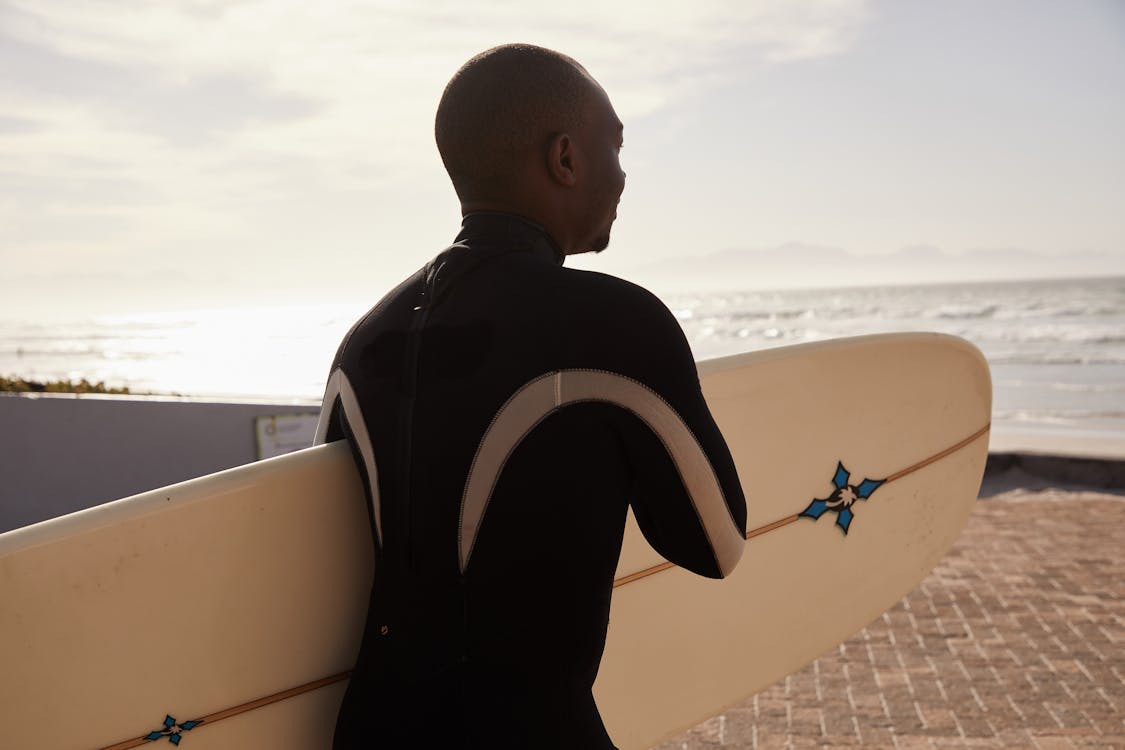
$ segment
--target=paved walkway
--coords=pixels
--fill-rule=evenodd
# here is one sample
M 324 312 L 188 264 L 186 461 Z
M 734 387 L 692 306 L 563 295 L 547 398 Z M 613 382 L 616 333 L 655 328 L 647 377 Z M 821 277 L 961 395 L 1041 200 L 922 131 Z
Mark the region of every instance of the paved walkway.
M 1080 493 L 1012 491 L 980 502 L 959 542 L 933 573 L 895 608 L 833 652 L 735 708 L 662 745 L 657 750 L 703 750 L 713 748 L 831 748 L 859 746 L 877 748 L 1125 748 L 1125 497 Z

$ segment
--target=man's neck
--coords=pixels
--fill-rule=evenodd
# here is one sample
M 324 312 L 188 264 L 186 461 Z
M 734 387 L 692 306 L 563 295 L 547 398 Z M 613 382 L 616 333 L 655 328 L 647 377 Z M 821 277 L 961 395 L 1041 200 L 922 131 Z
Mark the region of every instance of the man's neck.
M 512 241 L 531 247 L 538 247 L 545 257 L 551 258 L 561 266 L 565 258 L 565 254 L 555 241 L 548 230 L 536 221 L 516 213 L 490 210 L 468 212 L 463 216 L 461 233 L 457 236 L 459 240 L 472 237 L 500 239 L 508 243 Z

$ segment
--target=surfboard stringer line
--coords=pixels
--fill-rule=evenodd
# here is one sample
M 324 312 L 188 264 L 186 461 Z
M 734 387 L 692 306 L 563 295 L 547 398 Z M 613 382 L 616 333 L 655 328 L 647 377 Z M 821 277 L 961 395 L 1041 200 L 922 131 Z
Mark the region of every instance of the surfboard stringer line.
M 879 483 L 880 486 L 904 477 L 929 465 L 967 446 L 990 431 L 990 422 L 975 433 L 952 446 L 909 467 L 890 475 Z M 796 521 L 802 517 L 815 518 L 810 515 L 806 515 L 807 510 L 800 513 L 780 519 L 765 525 L 747 531 L 745 536 L 747 540 L 778 529 Z M 665 562 L 623 577 L 614 581 L 613 588 L 625 585 L 676 566 L 670 562 Z M 838 464 L 841 469 L 843 464 Z
M 178 723 L 168 714 L 164 722 L 164 728 L 141 736 L 103 747 L 97 750 L 129 750 L 163 738 L 178 746 L 181 740 L 182 732 L 210 724 L 340 682 L 349 678 L 351 674 L 349 670 L 239 705 L 219 711 L 189 722 Z M 973 434 L 946 449 L 881 480 L 866 480 L 851 490 L 856 490 L 865 485 L 875 485 L 858 492 L 855 499 L 865 499 L 879 487 L 897 480 L 934 463 L 962 449 L 988 433 L 991 426 L 990 422 Z M 815 500 L 806 510 L 747 531 L 745 537 L 747 541 L 790 524 L 803 517 L 815 520 L 824 510 L 814 516 L 808 510 L 818 503 L 825 504 L 826 500 Z M 670 562 L 665 562 L 615 580 L 612 587 L 617 588 L 677 566 Z M 838 492 L 841 488 L 841 482 L 846 482 L 851 478 L 840 462 L 834 480 Z M 846 524 L 841 524 L 838 518 L 837 523 L 847 534 Z M 848 512 L 850 522 L 850 511 L 846 506 L 842 512 Z M 844 479 L 840 479 L 842 471 Z

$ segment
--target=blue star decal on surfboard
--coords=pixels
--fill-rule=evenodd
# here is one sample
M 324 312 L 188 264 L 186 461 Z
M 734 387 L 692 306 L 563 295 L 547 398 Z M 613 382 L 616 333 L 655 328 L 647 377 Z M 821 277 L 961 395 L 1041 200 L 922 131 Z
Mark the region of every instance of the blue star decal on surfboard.
M 181 732 L 190 730 L 202 723 L 201 721 L 187 721 L 179 724 L 172 716 L 166 715 L 163 728 L 159 730 L 155 730 L 145 737 L 145 740 L 152 741 L 165 737 L 174 745 L 178 746 L 181 740 Z
M 832 481 L 835 488 L 827 498 L 813 500 L 806 509 L 797 515 L 817 520 L 828 510 L 834 511 L 837 515 L 835 523 L 846 536 L 854 516 L 852 505 L 858 500 L 866 500 L 885 480 L 865 479 L 857 485 L 850 484 L 850 473 L 843 465 L 840 461 Z

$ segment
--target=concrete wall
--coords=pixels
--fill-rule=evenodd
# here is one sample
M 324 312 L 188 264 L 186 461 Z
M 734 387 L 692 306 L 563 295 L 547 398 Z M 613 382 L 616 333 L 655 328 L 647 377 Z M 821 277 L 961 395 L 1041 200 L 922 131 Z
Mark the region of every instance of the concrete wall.
M 257 403 L 224 403 L 136 397 L 0 394 L 0 532 L 158 487 L 251 462 L 258 458 L 254 419 L 259 416 L 318 412 L 318 406 Z
M 0 394 L 0 532 L 155 488 L 247 463 L 258 459 L 254 419 L 260 416 L 319 412 L 318 405 L 213 402 L 135 397 Z M 984 496 L 1011 486 L 1079 486 L 1119 492 L 1125 489 L 1125 459 L 1100 459 L 1066 455 L 1066 450 L 1047 455 L 1013 452 L 993 453 L 989 458 L 983 492 Z
M 1052 488 L 1057 489 L 1073 489 L 1118 494 L 1125 492 L 1125 459 L 1092 458 L 1069 455 L 1022 453 L 1002 453 L 994 452 L 989 454 L 982 491 L 983 496 L 1016 486 L 1026 489 L 1036 490 Z

